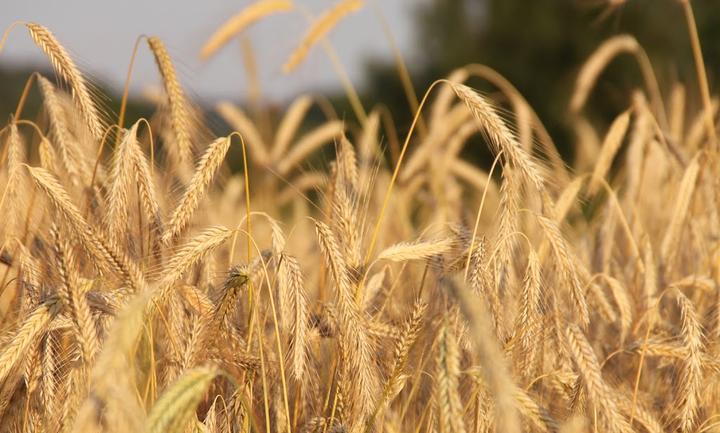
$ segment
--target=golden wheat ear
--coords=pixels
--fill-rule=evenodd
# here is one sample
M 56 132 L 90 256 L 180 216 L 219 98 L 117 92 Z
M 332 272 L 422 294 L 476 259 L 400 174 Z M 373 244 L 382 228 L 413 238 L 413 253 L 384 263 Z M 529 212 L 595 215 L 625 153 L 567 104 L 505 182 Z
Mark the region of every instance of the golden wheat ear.
M 192 110 L 185 96 L 176 73 L 175 68 L 164 44 L 158 37 L 149 37 L 147 40 L 148 45 L 153 54 L 162 78 L 164 87 L 168 98 L 170 111 L 170 119 L 174 135 L 176 140 L 177 152 L 180 163 L 189 163 L 192 159 L 192 143 L 191 139 L 192 119 Z
M 346 16 L 351 13 L 360 10 L 363 6 L 363 0 L 342 0 L 315 21 L 301 42 L 291 55 L 283 67 L 283 71 L 286 73 L 292 72 L 305 58 L 313 46 L 319 41 Z
M 229 19 L 212 35 L 202 48 L 200 55 L 201 59 L 206 59 L 212 56 L 224 46 L 235 36 L 239 34 L 248 27 L 267 16 L 277 13 L 291 11 L 294 6 L 292 1 L 288 0 L 263 0 L 252 3 L 240 12 Z
M 222 137 L 212 142 L 200 160 L 197 168 L 191 179 L 189 184 L 180 202 L 173 212 L 166 232 L 163 234 L 162 241 L 167 245 L 185 229 L 212 179 L 222 163 L 229 148 L 231 142 L 229 137 Z
M 100 115 L 97 105 L 93 99 L 87 83 L 73 61 L 64 48 L 50 31 L 42 25 L 34 23 L 25 24 L 34 42 L 48 57 L 55 71 L 70 87 L 72 96 L 80 113 L 92 135 L 97 140 L 101 140 L 105 127 Z
M 522 148 L 512 131 L 502 119 L 495 108 L 487 99 L 471 88 L 465 85 L 449 82 L 448 83 L 457 96 L 468 108 L 477 122 L 496 154 L 502 151 L 512 167 L 518 170 L 522 175 L 523 179 L 533 185 L 538 192 L 545 193 L 545 182 L 540 165 Z
M 168 388 L 153 405 L 148 416 L 147 425 L 149 433 L 179 433 L 185 431 L 187 427 L 195 416 L 196 407 L 200 402 L 211 383 L 220 372 L 216 367 L 201 367 L 187 372 Z

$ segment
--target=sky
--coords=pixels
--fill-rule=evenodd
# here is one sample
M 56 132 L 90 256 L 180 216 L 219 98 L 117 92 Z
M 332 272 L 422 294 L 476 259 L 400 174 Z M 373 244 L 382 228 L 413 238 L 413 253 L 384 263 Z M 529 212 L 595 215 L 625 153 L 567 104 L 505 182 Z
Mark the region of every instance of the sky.
M 82 70 L 93 77 L 118 89 L 122 88 L 136 38 L 142 34 L 160 37 L 165 43 L 174 62 L 183 86 L 190 96 L 205 101 L 242 98 L 247 95 L 245 74 L 239 40 L 235 39 L 209 60 L 201 61 L 198 54 L 205 41 L 227 19 L 255 0 L 18 0 L 4 2 L 1 24 L 4 31 L 14 20 L 33 21 L 48 27 L 71 54 Z M 314 90 L 340 87 L 337 75 L 320 46 L 315 47 L 302 65 L 290 75 L 283 74 L 282 66 L 308 28 L 307 18 L 298 11 L 270 16 L 252 26 L 246 34 L 256 54 L 263 96 L 272 101 L 283 102 L 298 94 Z M 402 53 L 410 63 L 413 49 L 412 20 L 413 8 L 420 0 L 368 0 L 362 10 L 347 17 L 328 36 L 355 85 L 361 85 L 363 64 L 368 57 L 391 58 L 390 45 L 375 11 L 380 10 L 392 29 L 393 36 Z M 25 30 L 17 26 L 12 32 L 0 56 L 0 65 L 49 66 L 44 55 L 33 43 Z M 136 61 L 130 90 L 136 94 L 161 84 L 152 56 L 143 44 Z M 296 0 L 296 4 L 316 16 L 334 4 L 336 0 Z

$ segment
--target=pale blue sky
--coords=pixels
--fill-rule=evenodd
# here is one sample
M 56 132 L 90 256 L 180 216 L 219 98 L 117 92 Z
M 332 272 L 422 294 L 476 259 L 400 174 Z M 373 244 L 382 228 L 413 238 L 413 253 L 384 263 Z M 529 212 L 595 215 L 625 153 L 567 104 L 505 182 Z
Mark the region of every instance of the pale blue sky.
M 51 29 L 84 70 L 114 86 L 122 86 L 133 45 L 137 36 L 143 34 L 159 36 L 165 42 L 178 70 L 183 84 L 190 94 L 214 99 L 243 97 L 245 90 L 245 78 L 238 41 L 232 42 L 208 62 L 200 62 L 198 53 L 203 43 L 222 22 L 249 4 L 252 0 L 123 0 L 119 1 L 89 0 L 6 0 L 3 5 L 3 19 L 0 23 L 4 29 L 14 20 L 36 21 Z M 298 11 L 269 17 L 251 28 L 248 33 L 257 55 L 264 93 L 273 100 L 280 101 L 299 93 L 328 86 L 339 87 L 338 80 L 322 50 L 316 47 L 302 66 L 288 77 L 282 74 L 281 67 L 309 25 Z M 364 9 L 350 16 L 331 32 L 330 39 L 355 83 L 362 84 L 362 63 L 369 54 L 391 58 L 389 44 L 369 1 Z M 372 0 L 389 22 L 401 50 L 412 65 L 412 9 L 420 0 Z M 0 64 L 19 63 L 42 64 L 47 61 L 22 28 L 15 28 L 0 56 Z M 151 55 L 143 49 L 136 62 L 132 90 L 136 92 L 150 85 L 160 84 Z M 297 4 L 317 15 L 337 0 L 296 0 Z

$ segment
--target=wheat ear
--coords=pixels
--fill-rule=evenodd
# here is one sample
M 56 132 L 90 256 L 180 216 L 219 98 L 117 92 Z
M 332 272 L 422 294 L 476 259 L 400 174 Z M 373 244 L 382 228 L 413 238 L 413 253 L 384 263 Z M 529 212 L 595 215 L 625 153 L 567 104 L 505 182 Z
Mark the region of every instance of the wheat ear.
M 465 103 L 485 135 L 496 154 L 502 150 L 509 161 L 540 193 L 545 191 L 545 182 L 541 173 L 540 167 L 522 147 L 508 127 L 498 114 L 496 109 L 482 96 L 466 85 L 449 82 L 449 84 L 459 99 Z
M 293 52 L 283 67 L 283 72 L 288 73 L 295 69 L 305 58 L 312 47 L 320 40 L 347 15 L 360 9 L 363 5 L 363 0 L 342 0 L 316 20 L 304 37 L 299 45 Z
M 47 55 L 51 62 L 55 71 L 62 79 L 68 83 L 72 91 L 72 96 L 82 116 L 94 138 L 98 141 L 102 136 L 104 131 L 104 127 L 100 117 L 96 103 L 92 99 L 87 83 L 66 51 L 52 33 L 46 28 L 41 25 L 34 23 L 28 23 L 26 25 L 34 42 Z
M 438 335 L 435 382 L 435 402 L 437 406 L 437 421 L 441 431 L 449 433 L 465 433 L 466 431 L 463 419 L 463 407 L 459 392 L 460 361 L 458 345 L 446 319 Z
M 162 78 L 169 102 L 171 123 L 175 137 L 177 146 L 177 153 L 181 163 L 189 163 L 192 159 L 192 146 L 190 129 L 192 124 L 191 111 L 181 86 L 171 59 L 163 42 L 158 37 L 148 37 L 147 42 L 153 54 Z
M 191 218 L 215 173 L 222 163 L 230 145 L 230 137 L 224 137 L 215 140 L 211 143 L 199 162 L 196 170 L 192 177 L 186 190 L 178 205 L 171 216 L 167 231 L 163 234 L 162 241 L 167 244 L 181 233 Z
M 609 431 L 613 433 L 623 433 L 632 431 L 631 427 L 620 413 L 610 389 L 602 378 L 600 366 L 593 350 L 580 328 L 573 324 L 568 324 L 565 332 L 571 355 L 588 395 L 596 410 L 602 414 Z
M 45 329 L 52 319 L 58 312 L 59 306 L 56 299 L 44 303 L 37 307 L 33 312 L 29 314 L 20 327 L 14 337 L 5 348 L 0 355 L 0 383 L 3 383 L 16 364 L 24 355 L 37 338 Z
M 297 381 L 303 381 L 303 376 L 306 370 L 308 337 L 308 303 L 306 298 L 300 266 L 296 258 L 284 253 L 281 258 L 278 279 L 278 284 L 281 291 L 281 298 L 285 298 L 284 304 L 287 305 L 287 315 L 290 322 L 289 327 L 290 340 L 288 354 L 291 366 L 290 370 Z
M 678 401 L 677 419 L 680 429 L 684 433 L 694 431 L 701 400 L 701 391 L 703 384 L 703 365 L 702 358 L 704 350 L 704 339 L 702 326 L 699 318 L 691 301 L 679 290 L 675 289 L 674 292 L 680 307 L 682 343 L 685 350 L 684 362 L 680 371 L 680 377 L 678 381 L 679 387 L 677 391 Z
M 97 233 L 85 220 L 64 189 L 52 175 L 42 168 L 28 167 L 28 171 L 38 187 L 42 190 L 69 226 L 85 248 L 101 267 L 115 271 L 124 278 L 134 292 L 145 287 L 143 275 L 135 264 L 130 261 Z
M 216 367 L 200 367 L 187 372 L 168 388 L 152 407 L 148 416 L 147 424 L 149 433 L 179 433 L 185 431 L 195 414 L 196 407 L 201 400 L 213 380 L 220 373 Z
M 58 147 L 63 165 L 73 181 L 77 182 L 78 178 L 81 174 L 81 168 L 77 160 L 76 149 L 66 125 L 65 115 L 58 99 L 55 88 L 49 80 L 42 76 L 38 76 L 37 80 L 43 97 L 44 106 L 47 113 L 54 144 Z
M 269 15 L 280 12 L 286 12 L 293 9 L 293 2 L 289 0 L 262 0 L 251 4 L 229 19 L 219 28 L 213 34 L 203 47 L 200 54 L 201 58 L 206 59 L 214 54 L 225 45 L 235 36 L 254 23 Z
M 361 425 L 365 418 L 375 405 L 379 387 L 378 380 L 374 365 L 371 348 L 371 343 L 366 329 L 362 326 L 365 321 L 354 300 L 352 287 L 347 265 L 341 253 L 335 236 L 330 228 L 322 222 L 316 221 L 315 223 L 320 245 L 337 287 L 341 327 L 341 349 L 348 355 L 344 358 L 347 364 L 345 368 L 348 372 L 352 372 L 355 380 L 351 381 L 352 386 L 351 390 L 353 398 L 350 400 L 355 422 Z

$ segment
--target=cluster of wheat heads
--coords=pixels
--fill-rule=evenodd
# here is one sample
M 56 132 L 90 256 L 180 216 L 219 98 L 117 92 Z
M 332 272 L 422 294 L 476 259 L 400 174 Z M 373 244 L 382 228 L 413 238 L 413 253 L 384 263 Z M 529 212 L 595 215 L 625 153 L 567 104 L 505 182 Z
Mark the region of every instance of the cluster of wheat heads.
M 43 98 L 42 113 L 23 113 L 23 101 L 2 131 L 0 269 L 0 432 L 428 432 L 717 432 L 720 419 L 719 165 L 714 125 L 719 103 L 712 97 L 697 111 L 685 99 L 698 87 L 676 83 L 662 93 L 644 51 L 630 35 L 609 39 L 582 66 L 569 109 L 576 132 L 576 161 L 564 163 L 536 115 L 513 86 L 486 65 L 468 65 L 436 84 L 422 103 L 417 134 L 409 134 L 401 148 L 388 113 L 378 107 L 357 122 L 339 120 L 325 100 L 300 96 L 270 128 L 232 103 L 222 103 L 216 109 L 238 133 L 210 138 L 197 111 L 186 97 L 162 40 L 147 38 L 166 91 L 153 116 L 124 128 L 104 115 L 89 84 L 51 32 L 38 24 L 25 24 L 33 40 L 49 56 L 61 86 L 37 74 L 29 79 Z M 603 67 L 623 52 L 636 56 L 646 82 L 606 131 L 598 130 L 582 112 Z M 481 135 L 498 157 L 489 173 L 463 160 L 460 153 L 474 135 Z M 230 21 L 232 31 L 290 3 L 266 0 Z M 505 108 L 462 83 L 471 78 L 486 80 L 499 89 Z M 327 122 L 309 131 L 301 125 L 314 104 L 325 110 Z M 320 33 L 357 4 L 340 5 L 317 21 Z M 224 162 L 229 151 L 243 156 L 242 174 L 232 174 Z M 324 169 L 306 160 L 325 147 L 334 156 Z M 215 36 L 215 46 L 233 35 Z

